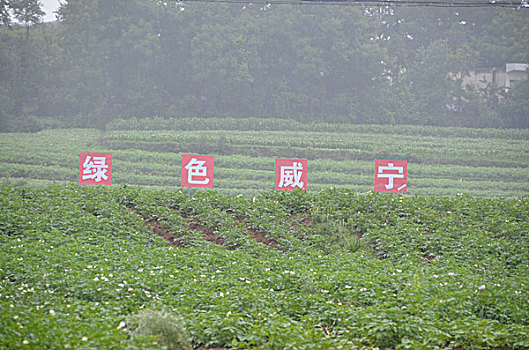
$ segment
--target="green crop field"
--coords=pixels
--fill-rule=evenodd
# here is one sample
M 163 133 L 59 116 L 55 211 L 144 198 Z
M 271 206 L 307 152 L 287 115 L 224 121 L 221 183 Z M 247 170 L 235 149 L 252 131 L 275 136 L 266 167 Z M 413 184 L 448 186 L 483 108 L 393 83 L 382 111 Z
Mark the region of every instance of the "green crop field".
M 214 188 L 225 194 L 251 196 L 262 190 L 274 189 L 274 157 L 308 158 L 308 187 L 311 192 L 334 187 L 363 193 L 372 191 L 374 178 L 374 159 L 408 159 L 408 194 L 449 195 L 466 194 L 489 197 L 519 197 L 529 193 L 529 130 L 444 128 L 417 126 L 395 126 L 310 123 L 270 119 L 170 119 L 154 118 L 149 119 L 119 120 L 110 124 L 106 132 L 91 129 L 47 130 L 35 134 L 24 133 L 0 134 L 0 167 L 0 182 L 9 185 L 27 185 L 32 187 L 77 182 L 78 174 L 79 152 L 113 152 L 113 183 L 117 185 L 130 184 L 155 189 L 174 189 L 180 186 L 181 155 L 185 153 L 210 154 L 215 156 L 215 171 Z
M 37 133 L 0 133 L 0 230 L 0 348 L 152 348 L 343 349 L 366 348 L 414 349 L 529 349 L 529 171 L 529 131 L 362 125 L 308 124 L 270 119 L 152 119 L 115 121 L 105 132 L 94 129 L 45 130 Z M 179 190 L 181 155 L 185 153 L 215 155 L 214 191 Z M 408 159 L 408 195 L 373 194 L 374 159 Z M 80 152 L 113 152 L 113 185 L 109 187 L 76 186 Z M 274 157 L 308 158 L 308 191 L 274 192 Z
M 0 196 L 0 349 L 135 349 L 154 348 L 177 349 L 202 348 L 291 349 L 529 349 L 529 197 L 497 199 L 462 196 L 402 196 L 398 194 L 355 194 L 345 189 L 330 189 L 317 192 L 297 191 L 291 192 L 267 191 L 255 196 L 227 196 L 214 191 L 200 191 L 190 195 L 180 190 L 148 190 L 135 186 L 90 187 L 66 185 L 40 188 L 1 186 Z M 75 139 L 80 149 L 99 136 L 95 131 L 60 132 L 70 137 L 57 145 L 63 155 L 76 149 L 67 145 Z M 59 171 L 65 158 L 39 159 Z M 34 136 L 42 144 L 49 135 L 43 133 Z

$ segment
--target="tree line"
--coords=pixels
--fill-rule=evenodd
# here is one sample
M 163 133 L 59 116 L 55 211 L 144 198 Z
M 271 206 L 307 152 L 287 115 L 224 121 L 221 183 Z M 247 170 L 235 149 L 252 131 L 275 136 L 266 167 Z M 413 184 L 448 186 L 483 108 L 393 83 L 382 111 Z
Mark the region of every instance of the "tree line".
M 295 120 L 376 124 L 408 124 L 481 127 L 529 128 L 529 82 L 521 82 L 507 92 L 496 86 L 481 89 L 465 85 L 451 73 L 465 73 L 476 67 L 504 66 L 508 62 L 529 63 L 529 9 L 485 8 L 445 8 L 389 6 L 289 5 L 285 4 L 188 2 L 141 0 L 70 0 L 59 9 L 57 22 L 40 23 L 43 14 L 36 0 L 0 1 L 0 130 L 32 130 L 44 127 L 65 126 L 105 126 L 109 121 L 119 118 L 163 116 L 168 117 L 261 117 L 286 118 Z

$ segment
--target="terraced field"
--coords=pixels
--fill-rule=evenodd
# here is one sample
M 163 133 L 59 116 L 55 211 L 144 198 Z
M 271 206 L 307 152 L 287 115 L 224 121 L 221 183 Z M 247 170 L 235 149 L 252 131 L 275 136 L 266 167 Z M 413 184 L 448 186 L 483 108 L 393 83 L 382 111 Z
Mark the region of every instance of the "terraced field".
M 156 189 L 173 189 L 180 186 L 181 153 L 215 154 L 215 171 L 214 188 L 228 195 L 252 195 L 260 191 L 274 188 L 274 157 L 308 158 L 308 190 L 315 191 L 332 187 L 349 189 L 356 192 L 373 191 L 374 159 L 408 159 L 408 194 L 454 195 L 459 194 L 492 197 L 515 197 L 529 194 L 529 130 L 474 129 L 403 126 L 312 124 L 270 119 L 168 119 L 154 118 L 150 119 L 116 121 L 104 132 L 88 129 L 62 130 L 47 130 L 34 134 L 1 134 L 0 181 L 5 184 L 37 186 L 77 182 L 79 151 L 101 151 L 113 153 L 113 183 L 117 185 L 127 184 Z

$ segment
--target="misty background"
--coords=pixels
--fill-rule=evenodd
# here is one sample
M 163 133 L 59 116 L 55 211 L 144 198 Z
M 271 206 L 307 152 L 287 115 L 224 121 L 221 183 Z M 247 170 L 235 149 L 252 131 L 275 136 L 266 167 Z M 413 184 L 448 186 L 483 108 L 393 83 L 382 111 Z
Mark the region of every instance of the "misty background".
M 364 6 L 358 3 L 263 3 L 187 2 L 136 0 L 71 0 L 62 4 L 55 21 L 50 13 L 56 4 L 31 0 L 0 1 L 0 131 L 34 131 L 55 127 L 104 127 L 111 121 L 124 118 L 167 117 L 191 117 L 270 118 L 364 124 L 406 124 L 451 126 L 529 128 L 529 81 L 522 79 L 508 89 L 496 83 L 470 84 L 467 78 L 479 70 L 503 69 L 510 63 L 529 64 L 529 8 L 524 6 L 494 6 L 468 7 L 396 6 L 377 1 Z

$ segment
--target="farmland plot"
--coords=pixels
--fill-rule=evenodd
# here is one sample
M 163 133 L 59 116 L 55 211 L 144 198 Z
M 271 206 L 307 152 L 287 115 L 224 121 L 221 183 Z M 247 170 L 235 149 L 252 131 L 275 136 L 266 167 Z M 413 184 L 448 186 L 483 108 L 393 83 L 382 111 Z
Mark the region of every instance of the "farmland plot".
M 48 130 L 34 134 L 0 134 L 2 172 L 0 181 L 5 184 L 38 187 L 52 183 L 61 184 L 76 182 L 80 152 L 91 151 L 112 152 L 114 156 L 113 184 L 140 185 L 154 189 L 173 189 L 180 186 L 181 154 L 210 154 L 215 156 L 215 171 L 214 188 L 226 194 L 254 195 L 261 190 L 273 189 L 274 180 L 274 158 L 308 158 L 308 190 L 316 191 L 333 187 L 349 189 L 356 192 L 372 192 L 374 177 L 374 159 L 408 159 L 408 194 L 450 195 L 463 194 L 490 197 L 518 197 L 529 193 L 529 130 L 518 130 L 446 128 L 363 125 L 309 124 L 273 119 L 267 120 L 203 119 L 193 118 L 177 120 L 154 118 L 145 120 L 130 120 L 113 122 L 105 133 L 93 130 Z
M 173 345 L 237 348 L 296 349 L 380 348 L 529 349 L 529 217 L 529 196 L 515 199 L 489 199 L 466 196 L 401 196 L 397 194 L 354 194 L 347 190 L 335 189 L 318 192 L 266 192 L 248 197 L 223 195 L 211 190 L 188 194 L 181 191 L 149 191 L 132 186 L 84 187 L 67 185 L 38 188 L 1 186 L 0 191 L 0 348 L 154 348 Z M 146 318 L 153 327 L 146 332 L 137 324 Z

